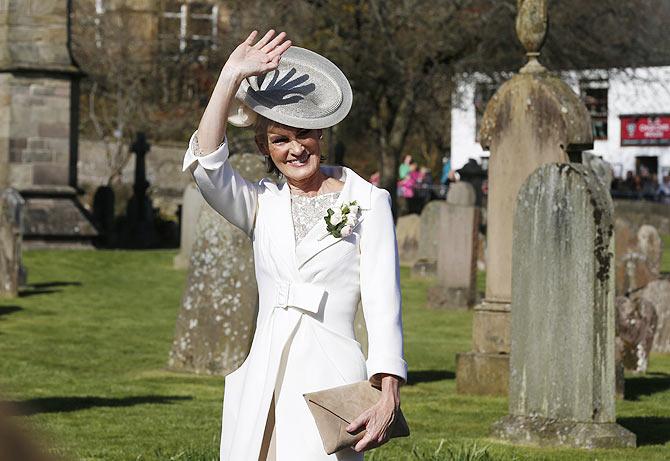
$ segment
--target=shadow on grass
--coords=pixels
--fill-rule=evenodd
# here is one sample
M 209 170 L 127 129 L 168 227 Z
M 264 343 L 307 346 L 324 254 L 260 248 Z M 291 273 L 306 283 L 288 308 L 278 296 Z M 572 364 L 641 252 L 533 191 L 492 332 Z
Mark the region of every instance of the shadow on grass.
M 81 282 L 55 281 L 53 282 L 35 283 L 26 285 L 25 289 L 20 290 L 19 297 L 25 297 L 43 294 L 46 294 L 60 292 L 63 290 L 53 288 L 69 286 L 82 286 Z
M 27 284 L 27 287 L 30 287 L 32 289 L 45 289 L 58 287 L 69 286 L 80 286 L 83 284 L 80 282 L 56 281 L 52 282 L 36 283 L 31 284 Z
M 664 373 L 649 373 L 644 376 L 625 378 L 624 396 L 625 400 L 636 401 L 642 396 L 647 396 L 670 389 L 670 374 Z
M 408 376 L 407 385 L 415 385 L 413 384 L 432 382 L 446 380 L 455 379 L 455 373 L 451 371 L 445 370 L 420 370 L 416 371 L 409 371 Z
M 177 401 L 192 400 L 191 396 L 169 396 L 148 395 L 144 396 L 137 396 L 118 398 L 90 397 L 45 397 L 12 402 L 5 402 L 11 405 L 17 415 L 21 415 L 26 416 L 45 413 L 55 413 L 70 412 L 99 407 L 126 407 L 147 404 L 171 404 Z
M 19 297 L 22 298 L 38 295 L 44 294 L 57 293 L 63 291 L 61 290 L 52 290 L 46 289 L 44 290 L 21 290 L 19 293 Z
M 0 317 L 2 317 L 9 314 L 23 310 L 24 309 L 19 306 L 12 305 L 8 306 L 0 306 Z
M 670 440 L 670 418 L 658 417 L 629 417 L 625 418 L 617 418 L 617 423 L 634 433 L 637 437 L 637 446 L 650 445 L 663 445 Z

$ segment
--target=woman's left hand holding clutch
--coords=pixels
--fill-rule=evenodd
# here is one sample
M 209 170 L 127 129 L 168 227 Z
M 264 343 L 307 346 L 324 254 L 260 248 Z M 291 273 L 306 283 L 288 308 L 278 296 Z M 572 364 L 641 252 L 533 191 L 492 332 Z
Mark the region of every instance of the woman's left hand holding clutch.
M 364 436 L 354 447 L 355 452 L 360 452 L 377 447 L 387 442 L 390 438 L 390 433 L 391 427 L 396 417 L 400 403 L 399 391 L 400 379 L 396 376 L 387 374 L 382 376 L 381 380 L 382 394 L 380 400 L 373 406 L 364 412 L 346 427 L 347 432 L 352 433 L 358 432 L 360 428 L 364 428 L 366 432 Z

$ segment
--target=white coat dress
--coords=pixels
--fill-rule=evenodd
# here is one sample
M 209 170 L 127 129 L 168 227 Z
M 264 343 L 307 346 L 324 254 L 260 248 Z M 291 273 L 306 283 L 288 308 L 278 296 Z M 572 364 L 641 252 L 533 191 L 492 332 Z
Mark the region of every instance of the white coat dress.
M 258 461 L 269 410 L 274 394 L 276 461 L 362 460 L 364 456 L 348 448 L 332 455 L 326 454 L 313 419 L 302 394 L 368 379 L 375 380 L 378 373 L 389 373 L 406 380 L 407 365 L 403 357 L 403 346 L 398 252 L 388 191 L 377 188 L 346 167 L 321 167 L 326 174 L 345 182 L 336 206 L 355 200 L 360 207 L 358 223 L 349 237 L 338 238 L 326 233 L 326 223 L 322 219 L 296 246 L 294 237 L 289 186 L 285 184 L 278 186 L 266 178 L 256 183 L 245 180 L 230 165 L 227 141 L 211 154 L 194 156 L 197 145 L 197 131 L 192 137 L 184 159 L 183 170 L 190 170 L 205 200 L 231 223 L 244 231 L 252 239 L 259 296 L 259 311 L 250 353 L 241 366 L 225 377 L 220 461 Z M 354 316 L 360 298 L 368 331 L 368 357 L 367 362 L 354 336 Z

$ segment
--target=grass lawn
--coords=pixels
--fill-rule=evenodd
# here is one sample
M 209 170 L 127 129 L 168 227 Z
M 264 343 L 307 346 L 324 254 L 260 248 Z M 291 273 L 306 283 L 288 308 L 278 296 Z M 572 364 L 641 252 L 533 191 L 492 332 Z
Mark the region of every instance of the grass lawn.
M 0 301 L 0 387 L 6 400 L 20 403 L 26 415 L 19 418 L 49 441 L 57 453 L 84 460 L 147 460 L 206 461 L 217 460 L 224 378 L 173 373 L 165 370 L 186 272 L 172 270 L 173 251 L 38 251 L 25 252 L 30 285 L 20 298 Z M 404 460 L 498 459 L 591 460 L 670 460 L 670 355 L 652 355 L 650 371 L 645 377 L 628 377 L 626 399 L 617 403 L 619 423 L 638 434 L 639 449 L 585 451 L 561 449 L 527 449 L 498 444 L 486 438 L 491 423 L 506 413 L 506 399 L 463 396 L 455 393 L 455 352 L 470 350 L 471 312 L 443 312 L 427 309 L 425 293 L 429 282 L 410 278 L 409 271 L 403 268 L 404 319 L 407 360 L 410 366 L 410 383 L 402 389 L 403 408 L 413 433 L 410 438 L 396 440 L 366 456 L 367 461 Z M 443 440 L 444 445 L 437 455 L 433 455 Z M 481 448 L 487 455 L 473 456 Z M 664 260 L 664 268 L 670 268 L 670 259 Z M 458 449 L 468 453 L 459 457 Z

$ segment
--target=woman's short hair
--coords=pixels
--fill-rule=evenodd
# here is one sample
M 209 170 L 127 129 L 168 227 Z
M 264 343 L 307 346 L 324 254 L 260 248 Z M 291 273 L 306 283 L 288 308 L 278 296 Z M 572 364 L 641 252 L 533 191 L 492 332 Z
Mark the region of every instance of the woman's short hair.
M 267 133 L 269 128 L 277 123 L 258 114 L 254 127 L 255 136 L 254 137 L 255 141 L 261 152 L 265 157 L 267 172 L 281 177 L 281 172 L 277 167 L 269 154 L 269 150 Z

